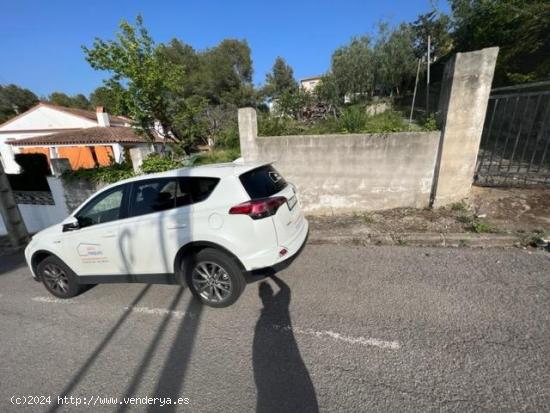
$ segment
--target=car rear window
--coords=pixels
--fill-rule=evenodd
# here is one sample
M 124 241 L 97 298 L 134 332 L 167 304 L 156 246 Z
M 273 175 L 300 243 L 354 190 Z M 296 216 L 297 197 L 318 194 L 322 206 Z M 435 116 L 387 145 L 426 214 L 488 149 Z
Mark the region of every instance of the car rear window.
M 241 183 L 251 198 L 252 199 L 264 198 L 269 197 L 279 192 L 287 186 L 287 182 L 283 178 L 272 165 L 265 165 L 247 172 L 241 175 L 240 176 Z

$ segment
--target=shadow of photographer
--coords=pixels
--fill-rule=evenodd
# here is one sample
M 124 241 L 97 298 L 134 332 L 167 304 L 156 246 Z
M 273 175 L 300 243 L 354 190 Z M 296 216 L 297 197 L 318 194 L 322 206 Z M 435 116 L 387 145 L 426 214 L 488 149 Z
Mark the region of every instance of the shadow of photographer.
M 255 333 L 253 343 L 253 362 L 254 376 L 257 389 L 257 412 L 318 412 L 318 405 L 315 390 L 308 371 L 300 354 L 298 346 L 293 333 L 289 309 L 291 298 L 290 287 L 279 278 L 272 274 L 271 278 L 280 290 L 275 294 L 271 285 L 266 280 L 259 285 L 259 295 L 263 303 L 263 307 L 255 328 Z

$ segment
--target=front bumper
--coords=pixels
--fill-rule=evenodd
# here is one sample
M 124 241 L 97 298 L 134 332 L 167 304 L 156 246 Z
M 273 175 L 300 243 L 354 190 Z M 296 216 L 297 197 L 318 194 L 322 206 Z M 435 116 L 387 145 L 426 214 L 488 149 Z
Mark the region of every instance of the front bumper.
M 32 246 L 33 243 L 31 238 L 31 242 L 25 247 L 24 253 L 25 259 L 32 276 L 35 281 L 39 281 L 39 280 L 33 269 L 31 260 L 32 260 L 33 247 Z

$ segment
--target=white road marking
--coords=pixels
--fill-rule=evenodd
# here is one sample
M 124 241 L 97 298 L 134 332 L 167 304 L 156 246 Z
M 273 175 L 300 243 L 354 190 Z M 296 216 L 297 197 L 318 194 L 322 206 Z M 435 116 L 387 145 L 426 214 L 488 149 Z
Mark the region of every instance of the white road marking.
M 76 301 L 75 300 L 67 299 L 60 299 L 52 297 L 43 296 L 39 296 L 37 297 L 33 297 L 32 300 L 37 302 L 50 303 L 64 303 L 62 304 L 76 303 Z
M 327 337 L 336 340 L 353 344 L 368 346 L 372 346 L 385 349 L 397 350 L 401 348 L 400 342 L 394 341 L 388 341 L 372 338 L 348 336 L 329 330 L 324 330 L 320 331 L 309 328 L 304 329 L 299 327 L 292 327 L 288 325 L 282 325 L 272 324 L 274 330 L 283 332 L 288 331 L 292 331 L 293 333 L 314 336 L 319 338 L 323 338 Z M 141 306 L 126 306 L 123 310 L 144 314 L 162 316 L 169 315 L 178 319 L 182 319 L 186 313 L 185 311 L 170 310 L 163 308 L 152 308 Z M 77 301 L 57 298 L 40 296 L 31 298 L 33 301 L 47 303 L 74 303 Z M 189 313 L 193 319 L 195 314 Z
M 386 349 L 397 350 L 401 348 L 399 342 L 395 341 L 387 341 L 374 338 L 366 338 L 361 336 L 357 337 L 343 335 L 333 331 L 327 330 L 319 331 L 308 328 L 306 330 L 299 327 L 292 327 L 288 325 L 279 325 L 273 324 L 273 328 L 278 331 L 292 331 L 293 333 L 309 335 L 321 338 L 326 337 L 352 344 L 356 344 L 368 346 L 372 346 Z
M 162 308 L 154 308 L 135 306 L 131 306 L 129 307 L 124 307 L 125 310 L 129 310 L 133 312 L 154 315 L 167 315 L 169 314 L 174 317 L 180 319 L 184 317 L 185 313 L 184 311 L 170 310 Z

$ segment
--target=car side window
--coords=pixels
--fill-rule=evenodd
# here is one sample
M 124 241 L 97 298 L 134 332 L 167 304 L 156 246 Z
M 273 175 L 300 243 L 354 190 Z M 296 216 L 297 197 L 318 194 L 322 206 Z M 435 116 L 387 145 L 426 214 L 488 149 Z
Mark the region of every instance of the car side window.
M 187 177 L 183 178 L 179 178 L 176 199 L 176 206 L 180 207 L 204 201 L 213 191 L 219 181 L 219 178 L 197 177 Z
M 191 191 L 192 195 L 193 203 L 201 202 L 208 198 L 218 184 L 219 180 L 218 178 L 198 177 L 190 178 L 191 182 Z
M 76 217 L 81 228 L 108 222 L 119 219 L 121 216 L 123 198 L 126 185 L 123 185 L 107 191 L 99 195 L 89 202 L 81 211 L 77 213 Z
M 132 193 L 130 199 L 130 217 L 138 216 L 167 210 L 175 207 L 176 195 L 176 179 L 167 178 L 155 179 L 143 181 L 138 181 L 133 184 Z
M 193 203 L 191 191 L 190 178 L 179 178 L 178 180 L 176 200 L 176 207 L 182 207 Z

